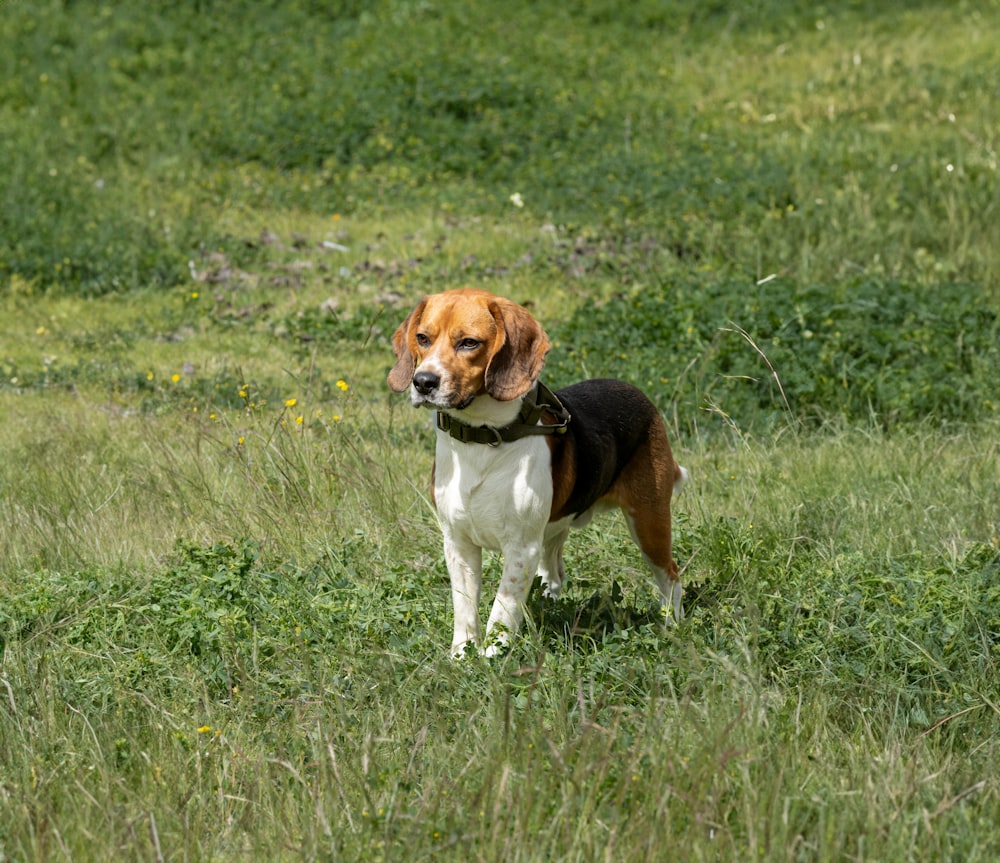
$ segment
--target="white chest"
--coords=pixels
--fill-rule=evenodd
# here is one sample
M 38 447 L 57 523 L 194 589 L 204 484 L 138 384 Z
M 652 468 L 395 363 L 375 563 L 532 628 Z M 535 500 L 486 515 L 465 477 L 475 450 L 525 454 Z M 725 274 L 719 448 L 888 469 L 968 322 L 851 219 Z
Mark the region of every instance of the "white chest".
M 435 475 L 435 500 L 443 531 L 458 539 L 463 539 L 480 547 L 500 550 L 509 545 L 537 540 L 542 536 L 551 510 L 552 486 L 549 450 L 545 440 L 539 437 L 505 443 L 498 447 L 457 441 L 439 430 L 437 436 Z

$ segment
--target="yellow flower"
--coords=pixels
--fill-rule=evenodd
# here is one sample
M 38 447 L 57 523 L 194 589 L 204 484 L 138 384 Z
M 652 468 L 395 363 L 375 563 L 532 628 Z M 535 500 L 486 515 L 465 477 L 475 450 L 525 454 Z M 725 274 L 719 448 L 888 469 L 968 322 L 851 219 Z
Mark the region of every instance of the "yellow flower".
M 246 387 L 241 387 L 239 390 L 239 396 L 245 400 L 248 396 L 248 391 Z
M 152 381 L 154 378 L 154 373 L 151 371 L 147 371 L 147 380 Z
M 39 326 L 36 330 L 36 335 L 40 336 L 44 335 L 48 332 L 47 331 L 46 327 L 42 326 Z
M 192 292 L 189 297 L 193 300 L 197 300 L 199 297 L 199 292 Z
M 285 407 L 291 407 L 295 406 L 297 402 L 296 398 L 292 397 L 285 401 Z
M 208 733 L 212 731 L 211 726 L 207 725 L 203 725 L 196 730 L 200 734 Z
M 171 377 L 172 382 L 174 383 L 178 383 L 180 379 L 180 375 L 178 373 L 174 373 Z
M 303 424 L 304 418 L 301 414 L 295 418 L 295 423 L 300 425 Z
M 245 442 L 245 438 L 242 436 L 240 436 L 237 442 L 238 446 L 242 446 Z
M 336 386 L 342 391 L 346 392 L 349 388 L 349 385 L 342 378 L 336 382 Z

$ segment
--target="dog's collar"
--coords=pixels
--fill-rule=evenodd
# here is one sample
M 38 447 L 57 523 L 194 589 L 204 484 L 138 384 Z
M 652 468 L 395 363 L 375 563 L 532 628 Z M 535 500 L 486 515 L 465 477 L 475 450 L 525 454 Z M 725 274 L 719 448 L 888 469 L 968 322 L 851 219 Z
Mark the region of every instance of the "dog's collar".
M 462 443 L 476 443 L 497 446 L 504 442 L 510 442 L 534 435 L 564 434 L 572 417 L 552 391 L 539 381 L 524 398 L 518 417 L 510 425 L 499 428 L 488 426 L 471 426 L 440 410 L 437 414 L 437 427 Z M 540 417 L 547 412 L 554 416 L 557 422 L 550 424 L 538 424 Z

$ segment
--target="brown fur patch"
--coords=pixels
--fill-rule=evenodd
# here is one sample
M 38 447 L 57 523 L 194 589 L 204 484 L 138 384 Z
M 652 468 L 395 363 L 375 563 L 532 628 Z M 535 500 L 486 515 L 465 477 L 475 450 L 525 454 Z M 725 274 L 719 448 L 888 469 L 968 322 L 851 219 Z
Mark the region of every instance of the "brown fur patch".
M 565 509 L 575 486 L 577 480 L 575 447 L 572 438 L 554 435 L 547 438 L 550 450 L 553 490 L 552 504 L 549 521 L 556 521 L 572 514 Z

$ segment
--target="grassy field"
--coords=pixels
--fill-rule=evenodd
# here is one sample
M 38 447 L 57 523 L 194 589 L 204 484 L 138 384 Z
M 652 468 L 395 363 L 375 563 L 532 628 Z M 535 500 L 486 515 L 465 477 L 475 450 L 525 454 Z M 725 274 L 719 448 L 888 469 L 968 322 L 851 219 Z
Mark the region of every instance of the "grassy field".
M 123 6 L 5 1 L 0 8 L 0 449 L 0 860 L 596 860 L 995 861 L 1000 852 L 1000 330 L 998 2 L 879 2 L 627 3 L 203 2 Z M 422 293 L 470 284 L 528 303 L 554 341 L 544 379 L 554 387 L 588 375 L 616 375 L 645 387 L 666 416 L 679 459 L 694 475 L 674 517 L 687 620 L 665 630 L 652 586 L 622 524 L 609 516 L 569 540 L 567 591 L 558 603 L 533 594 L 523 635 L 502 659 L 450 662 L 450 590 L 427 486 L 433 444 L 427 418 L 387 391 L 391 332 Z

